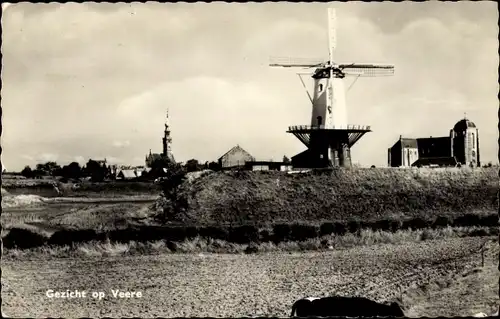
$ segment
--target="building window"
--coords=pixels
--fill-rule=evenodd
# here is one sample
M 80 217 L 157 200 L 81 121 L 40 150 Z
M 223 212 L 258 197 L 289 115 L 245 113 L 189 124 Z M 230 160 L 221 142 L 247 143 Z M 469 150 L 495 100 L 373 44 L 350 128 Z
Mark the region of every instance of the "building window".
M 318 116 L 317 119 L 318 126 L 321 126 L 322 124 L 322 117 L 320 116 Z
M 323 88 L 323 84 L 319 84 L 319 87 L 318 92 L 322 92 Z
M 475 136 L 473 132 L 472 135 L 472 147 L 475 148 Z

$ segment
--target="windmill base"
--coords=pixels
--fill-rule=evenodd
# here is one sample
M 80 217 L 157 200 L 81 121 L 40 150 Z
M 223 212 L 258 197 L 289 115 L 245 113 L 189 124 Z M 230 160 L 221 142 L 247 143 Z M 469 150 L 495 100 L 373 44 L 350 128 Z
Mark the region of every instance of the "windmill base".
M 310 149 L 308 149 L 292 157 L 291 161 L 293 168 L 318 168 L 341 167 L 352 167 L 351 159 L 349 154 L 351 150 L 344 150 L 343 154 L 339 155 L 338 150 L 329 149 L 330 158 L 326 157 L 320 152 L 316 152 Z
M 301 128 L 288 130 L 306 144 L 307 150 L 292 157 L 292 166 L 295 168 L 317 168 L 340 167 L 351 167 L 352 165 L 350 148 L 370 129 L 359 129 L 355 130 L 345 129 L 307 129 Z

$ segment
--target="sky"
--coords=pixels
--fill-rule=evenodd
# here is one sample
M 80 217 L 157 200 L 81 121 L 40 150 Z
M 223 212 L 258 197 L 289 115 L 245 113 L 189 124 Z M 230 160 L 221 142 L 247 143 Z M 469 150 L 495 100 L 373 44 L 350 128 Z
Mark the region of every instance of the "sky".
M 310 125 L 311 104 L 295 70 L 269 67 L 269 56 L 328 58 L 327 6 L 338 9 L 336 62 L 366 62 L 395 64 L 395 75 L 391 77 L 360 78 L 347 93 L 348 124 L 371 125 L 371 130 L 352 149 L 353 162 L 363 166 L 387 166 L 387 151 L 401 135 L 405 137 L 447 136 L 454 124 L 466 115 L 479 128 L 481 161 L 497 163 L 498 129 L 498 10 L 495 2 L 432 2 L 270 3 L 170 3 L 135 3 L 131 4 L 89 3 L 13 4 L 3 8 L 2 23 L 2 163 L 10 170 L 21 170 L 24 166 L 54 160 L 61 164 L 105 158 L 112 164 L 142 165 L 149 150 L 160 153 L 166 111 L 169 110 L 175 160 L 184 161 L 194 158 L 202 162 L 216 160 L 237 143 L 259 160 L 281 160 L 284 155 L 290 157 L 304 150 L 305 146 L 287 130 L 289 125 Z M 346 88 L 355 78 L 346 78 Z

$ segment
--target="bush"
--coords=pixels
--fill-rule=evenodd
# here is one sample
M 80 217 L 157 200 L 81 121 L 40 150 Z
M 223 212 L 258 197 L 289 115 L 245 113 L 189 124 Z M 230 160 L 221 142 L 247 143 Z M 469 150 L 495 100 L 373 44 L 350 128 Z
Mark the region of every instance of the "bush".
M 271 232 L 268 230 L 266 229 L 262 229 L 264 230 L 260 230 L 259 235 L 259 240 L 262 242 L 268 242 L 272 241 L 273 237 Z
M 291 239 L 295 241 L 305 241 L 305 240 L 318 237 L 318 227 L 314 225 L 302 224 L 292 224 L 291 227 Z
M 491 215 L 480 216 L 480 218 L 479 222 L 480 226 L 484 226 L 491 227 L 498 226 L 499 222 L 499 218 L 498 214 L 489 214 Z
M 259 240 L 259 232 L 258 228 L 252 225 L 242 225 L 244 226 L 239 226 L 231 228 L 229 231 L 229 240 L 227 241 L 240 244 L 247 244 L 251 242 L 258 242 Z
M 289 240 L 291 232 L 291 228 L 289 224 L 277 224 L 273 226 L 273 241 L 276 243 Z
M 375 221 L 371 223 L 370 224 L 370 225 L 373 230 L 377 230 L 390 231 L 391 229 L 391 220 L 386 219 L 382 219 L 382 220 Z
M 428 227 L 430 223 L 421 218 L 417 217 L 418 218 L 415 218 L 403 221 L 402 228 L 404 229 L 408 229 L 410 228 L 415 230 L 416 229 L 422 229 Z
M 258 253 L 259 249 L 258 245 L 255 243 L 251 243 L 244 249 L 245 254 L 251 254 Z
M 186 238 L 191 239 L 197 237 L 199 233 L 199 231 L 197 227 L 189 226 L 187 227 L 186 228 Z
M 402 229 L 403 223 L 403 221 L 401 220 L 391 220 L 390 223 L 390 228 L 392 232 L 395 232 L 401 229 Z
M 2 239 L 3 247 L 6 248 L 12 248 L 27 249 L 41 246 L 47 243 L 48 238 L 42 235 L 32 231 L 20 228 L 12 228 L 7 235 Z
M 199 234 L 201 237 L 208 238 L 216 239 L 227 240 L 229 236 L 229 234 L 228 230 L 224 227 L 206 226 L 207 227 L 203 227 L 199 228 Z
M 63 230 L 55 232 L 50 238 L 48 244 L 51 245 L 57 245 L 59 246 L 70 245 L 68 246 L 78 243 L 88 242 L 98 240 L 98 235 L 96 231 L 91 229 L 86 229 L 84 230 Z
M 483 229 L 475 229 L 469 233 L 469 236 L 474 237 L 480 237 L 489 236 L 490 234 L 487 230 Z
M 453 220 L 450 217 L 446 216 L 438 216 L 434 221 L 432 224 L 432 228 L 436 229 L 437 228 L 441 228 L 454 225 L 453 224 Z
M 335 233 L 335 224 L 331 222 L 325 222 L 327 223 L 323 223 L 320 227 L 320 235 L 322 236 L 329 235 Z
M 179 226 L 174 226 L 170 227 L 161 227 L 158 230 L 158 237 L 162 236 L 160 239 L 171 241 L 183 241 L 189 238 L 193 238 L 197 236 L 196 228 L 191 227 Z M 160 240 L 156 238 L 149 241 Z
M 137 229 L 129 228 L 125 229 L 119 229 L 113 230 L 108 233 L 107 232 L 107 237 L 110 241 L 124 243 L 128 242 L 133 241 L 141 242 L 140 233 Z M 149 237 L 152 233 L 144 232 Z M 155 236 L 150 236 L 153 237 Z
M 350 233 L 354 233 L 360 230 L 361 229 L 361 225 L 360 222 L 356 221 L 351 221 L 347 223 L 347 228 Z
M 472 226 L 480 225 L 480 218 L 478 215 L 470 214 L 464 214 L 466 215 L 459 216 L 453 221 L 453 225 L 457 227 L 461 227 Z
M 343 235 L 347 232 L 347 228 L 346 227 L 343 223 L 337 222 L 335 222 L 334 225 L 334 234 L 337 235 Z

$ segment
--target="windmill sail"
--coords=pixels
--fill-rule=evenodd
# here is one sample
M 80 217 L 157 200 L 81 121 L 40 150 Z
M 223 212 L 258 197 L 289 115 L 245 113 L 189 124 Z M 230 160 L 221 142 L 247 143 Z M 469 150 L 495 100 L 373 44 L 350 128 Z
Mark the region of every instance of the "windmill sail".
M 349 64 L 340 64 L 339 67 L 347 75 L 353 75 L 365 77 L 391 76 L 394 75 L 394 65 L 384 64 L 378 64 L 356 63 Z
M 329 59 L 330 65 L 333 65 L 334 57 L 335 50 L 337 45 L 336 38 L 336 24 L 337 20 L 336 16 L 336 12 L 334 8 L 328 8 L 328 35 L 329 39 L 328 44 L 329 42 Z
M 314 58 L 302 58 L 280 57 L 270 57 L 269 62 L 269 66 L 280 67 L 302 67 L 306 68 L 319 67 L 325 63 L 324 59 Z

